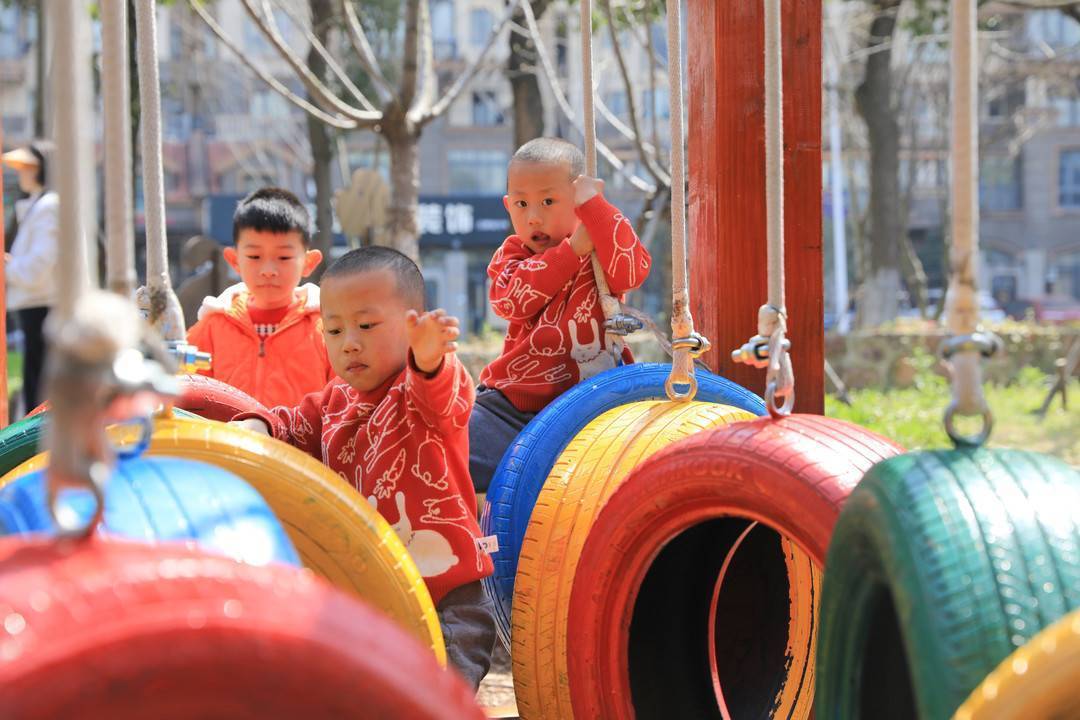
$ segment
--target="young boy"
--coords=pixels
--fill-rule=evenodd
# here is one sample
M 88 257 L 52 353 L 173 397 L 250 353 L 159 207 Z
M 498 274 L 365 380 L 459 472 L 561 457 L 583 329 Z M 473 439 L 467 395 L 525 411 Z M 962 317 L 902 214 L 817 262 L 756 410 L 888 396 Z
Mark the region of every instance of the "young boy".
M 482 371 L 474 410 L 470 423 L 470 470 L 476 491 L 485 492 L 506 449 L 528 421 L 566 389 L 617 364 L 605 340 L 604 319 L 589 253 L 595 249 L 611 293 L 618 297 L 644 283 L 650 268 L 650 256 L 639 241 L 628 218 L 603 198 L 603 182 L 584 175 L 584 155 L 575 145 L 559 139 L 539 138 L 526 143 L 512 157 L 508 171 L 508 189 L 504 200 L 514 232 L 496 252 L 487 270 L 491 279 L 490 298 L 494 312 L 509 322 L 501 355 Z M 629 349 L 622 348 L 621 362 L 633 362 Z
M 394 526 L 423 575 L 440 614 L 450 663 L 477 687 L 489 668 L 495 637 L 493 610 L 479 580 L 492 572 L 491 558 L 478 547 L 479 529 L 475 516 L 476 498 L 468 474 L 468 421 L 474 398 L 473 384 L 455 353 L 459 321 L 440 310 L 424 312 L 424 283 L 418 267 L 402 253 L 383 247 L 366 247 L 346 253 L 327 270 L 322 279 L 322 314 L 328 352 L 338 377 L 319 392 L 306 396 L 298 407 L 282 406 L 266 412 L 238 416 L 236 420 L 250 429 L 266 432 L 313 455 L 353 485 Z
M 319 288 L 311 283 L 298 286 L 302 277 L 309 275 L 323 258 L 319 250 L 307 248 L 310 240 L 310 217 L 296 196 L 284 189 L 269 187 L 255 191 L 240 202 L 233 216 L 234 247 L 224 248 L 224 258 L 243 280 L 216 298 L 206 297 L 199 311 L 197 323 L 188 331 L 188 341 L 212 355 L 212 369 L 203 373 L 247 392 L 266 406 L 298 404 L 306 394 L 322 389 L 333 376 L 324 341 L 319 313 Z

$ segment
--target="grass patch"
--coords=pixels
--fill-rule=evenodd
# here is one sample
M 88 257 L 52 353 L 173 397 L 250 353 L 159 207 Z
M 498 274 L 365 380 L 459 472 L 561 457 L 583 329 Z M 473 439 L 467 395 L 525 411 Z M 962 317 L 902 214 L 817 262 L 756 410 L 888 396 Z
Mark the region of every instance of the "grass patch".
M 995 419 L 988 446 L 1022 448 L 1056 456 L 1074 465 L 1080 465 L 1080 381 L 1073 379 L 1069 385 L 1069 410 L 1061 409 L 1060 395 L 1056 397 L 1044 419 L 1040 420 L 1036 414 L 1043 402 L 1051 384 L 1051 378 L 1040 370 L 1028 367 L 1023 369 L 1012 382 L 1006 385 L 985 385 L 985 396 Z M 948 448 L 952 446 L 944 430 L 943 415 L 951 397 L 948 381 L 930 370 L 935 359 L 925 353 L 916 353 L 914 361 L 918 369 L 913 388 L 884 391 L 868 389 L 850 391 L 851 406 L 847 406 L 831 395 L 826 395 L 826 415 L 850 421 L 893 439 L 908 449 Z
M 7 356 L 7 373 L 8 389 L 9 397 L 21 392 L 23 379 L 23 358 L 22 353 L 8 351 Z

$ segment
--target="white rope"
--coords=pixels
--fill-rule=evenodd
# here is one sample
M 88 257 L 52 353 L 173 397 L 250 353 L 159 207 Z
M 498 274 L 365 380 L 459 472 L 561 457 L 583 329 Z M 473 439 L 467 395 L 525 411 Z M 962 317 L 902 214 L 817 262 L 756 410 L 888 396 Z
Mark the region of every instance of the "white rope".
M 596 129 L 595 122 L 592 47 L 592 0 L 580 0 L 580 11 L 582 66 L 583 122 L 585 146 L 586 174 L 596 178 L 597 172 Z M 598 256 L 595 251 L 591 255 L 591 264 L 597 286 L 602 311 L 606 321 L 610 321 L 618 315 L 620 309 L 618 300 L 612 296 Z M 619 363 L 623 345 L 622 337 L 607 332 L 607 346 Z
M 691 400 L 697 392 L 694 377 L 694 348 L 688 343 L 678 343 L 678 339 L 689 339 L 695 336 L 688 291 L 689 283 L 687 257 L 685 199 L 685 172 L 681 54 L 681 4 L 679 0 L 667 0 L 667 29 L 669 53 L 668 65 L 670 110 L 671 158 L 672 306 L 671 327 L 674 340 L 672 366 L 668 382 L 668 392 L 670 399 Z M 673 396 L 672 389 L 676 385 L 690 385 L 690 393 Z
M 101 7 L 102 41 L 102 87 L 104 119 L 105 211 L 105 229 L 107 240 L 107 283 L 110 290 L 127 298 L 131 298 L 136 282 L 132 206 L 130 96 L 130 84 L 128 64 L 127 0 L 104 0 Z
M 953 0 L 951 4 L 951 97 L 952 208 L 951 219 L 952 243 L 950 251 L 950 279 L 946 301 L 947 326 L 952 336 L 972 335 L 976 330 L 978 322 L 976 295 L 976 259 L 978 255 L 978 227 L 979 217 L 977 183 L 978 179 L 978 82 L 976 25 L 977 17 L 976 0 Z M 954 440 L 958 437 L 951 431 L 951 417 L 954 412 L 963 415 L 983 415 L 987 422 L 983 432 L 988 434 L 990 421 L 989 412 L 982 390 L 982 377 L 979 351 L 970 343 L 952 357 L 952 402 L 946 415 L 946 426 Z
M 136 300 L 142 310 L 148 313 L 148 321 L 166 341 L 181 342 L 185 340 L 185 326 L 181 308 L 172 288 L 168 273 L 167 242 L 165 227 L 161 134 L 160 91 L 157 58 L 155 0 L 136 0 L 135 7 L 138 54 L 138 68 L 141 116 L 141 140 L 146 239 L 147 273 L 147 288 L 141 288 Z
M 81 148 L 92 140 L 86 136 L 92 126 L 79 111 L 90 106 L 89 102 L 81 102 L 89 84 L 80 82 L 79 74 L 89 56 L 87 51 L 88 17 L 84 17 L 86 9 L 81 2 L 53 2 L 48 5 L 51 12 L 51 23 L 55 31 L 53 73 L 53 108 L 64 109 L 55 114 L 56 151 L 54 155 L 56 186 L 59 198 L 59 218 L 58 299 L 56 311 L 50 321 L 51 327 L 58 327 L 73 315 L 76 305 L 89 286 L 85 228 L 82 207 L 84 202 L 80 162 L 84 157 Z
M 783 124 L 782 47 L 781 0 L 764 0 L 765 128 L 767 252 L 768 295 L 766 304 L 758 309 L 758 333 L 740 348 L 731 353 L 734 361 L 766 368 L 766 406 L 773 418 L 790 414 L 794 404 L 794 377 L 788 351 L 791 345 L 786 336 L 787 314 L 784 289 Z M 778 398 L 783 398 L 782 404 L 777 404 Z

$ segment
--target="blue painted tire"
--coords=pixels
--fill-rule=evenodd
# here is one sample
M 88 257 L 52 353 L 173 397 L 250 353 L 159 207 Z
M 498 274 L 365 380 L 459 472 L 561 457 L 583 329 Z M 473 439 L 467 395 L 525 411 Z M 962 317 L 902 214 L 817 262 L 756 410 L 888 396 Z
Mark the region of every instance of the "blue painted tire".
M 202 548 L 251 565 L 264 565 L 274 562 L 300 566 L 299 557 L 280 523 L 259 493 L 233 473 L 201 462 L 169 457 L 121 458 L 106 486 L 105 511 L 100 533 L 150 542 L 194 541 Z M 55 526 L 47 507 L 45 477 L 41 470 L 17 478 L 0 490 L 0 535 L 54 533 Z M 84 523 L 93 515 L 94 501 L 88 490 L 83 492 L 66 492 L 61 497 L 61 506 L 75 513 Z
M 485 535 L 495 535 L 500 550 L 493 554 L 494 574 L 483 580 L 493 602 L 500 637 L 509 648 L 511 607 L 518 558 L 533 507 L 552 468 L 563 450 L 582 428 L 605 411 L 627 403 L 666 398 L 664 386 L 672 367 L 668 364 L 640 363 L 613 368 L 575 386 L 560 396 L 525 426 L 503 456 L 488 491 L 480 525 Z M 723 403 L 761 416 L 767 411 L 761 398 L 735 383 L 710 373 L 698 371 L 696 377 L 698 384 L 697 401 Z

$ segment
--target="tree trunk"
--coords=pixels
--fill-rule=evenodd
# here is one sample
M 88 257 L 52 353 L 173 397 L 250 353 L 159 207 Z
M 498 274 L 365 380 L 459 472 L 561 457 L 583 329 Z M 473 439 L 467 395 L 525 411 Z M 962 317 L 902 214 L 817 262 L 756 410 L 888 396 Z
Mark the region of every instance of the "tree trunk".
M 334 156 L 330 130 L 323 122 L 308 113 L 306 117 L 313 164 L 313 173 L 316 190 L 316 232 L 310 247 L 322 251 L 325 259 L 312 275 L 313 281 L 317 281 L 328 264 L 333 238 L 333 221 L 331 168 Z M 314 34 L 325 47 L 334 13 L 331 0 L 310 0 L 311 21 Z M 327 68 L 326 62 L 313 46 L 308 53 L 307 64 L 314 75 L 324 82 Z M 318 102 L 308 94 L 308 98 L 314 105 Z
M 384 111 L 383 134 L 386 139 L 390 158 L 391 188 L 386 238 L 389 246 L 403 253 L 419 264 L 420 260 L 418 236 L 419 160 L 419 132 L 408 123 L 401 108 L 395 102 L 391 102 Z
M 37 0 L 37 39 L 35 51 L 36 74 L 35 101 L 33 124 L 34 139 L 46 138 L 45 115 L 46 89 L 47 80 L 46 75 L 47 54 L 46 49 L 46 33 L 47 33 L 45 0 Z
M 870 146 L 869 255 L 869 272 L 858 295 L 857 323 L 859 327 L 872 327 L 896 318 L 898 310 L 898 296 L 901 289 L 900 274 L 900 253 L 901 235 L 904 231 L 901 215 L 901 197 L 899 185 L 899 127 L 892 97 L 891 51 L 885 48 L 868 55 L 864 79 L 856 91 L 856 107 L 867 126 Z M 891 43 L 896 25 L 896 15 L 900 0 L 882 0 L 877 3 L 877 14 L 871 25 L 870 47 Z
M 508 74 L 511 84 L 513 96 L 514 146 L 515 150 L 528 141 L 544 134 L 544 108 L 536 68 L 539 62 L 536 49 L 530 38 L 511 31 L 509 35 L 510 54 L 508 61 Z M 532 8 L 538 21 L 549 4 L 551 0 L 532 0 Z M 520 10 L 514 13 L 513 22 L 521 26 L 526 26 L 524 13 Z

